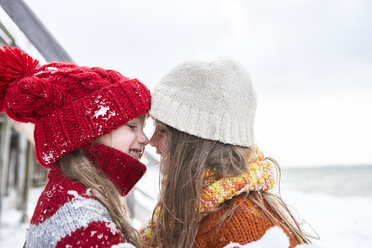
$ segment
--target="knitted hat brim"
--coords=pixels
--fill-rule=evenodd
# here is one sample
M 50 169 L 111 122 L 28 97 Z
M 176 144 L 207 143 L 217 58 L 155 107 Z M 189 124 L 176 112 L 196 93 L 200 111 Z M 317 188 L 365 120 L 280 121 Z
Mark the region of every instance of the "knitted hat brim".
M 68 105 L 42 118 L 36 122 L 34 134 L 36 158 L 44 168 L 50 168 L 58 160 L 68 153 L 86 145 L 102 135 L 106 134 L 123 125 L 132 119 L 142 115 L 148 113 L 150 106 L 150 95 L 147 89 L 136 79 L 132 79 L 113 84 L 96 91 L 92 94 L 75 101 Z M 128 90 L 134 91 L 128 95 Z
M 224 115 L 218 115 L 212 112 L 206 112 L 178 102 L 171 96 L 155 91 L 152 96 L 152 103 L 150 111 L 150 116 L 156 120 L 160 121 L 180 131 L 202 138 L 221 142 L 227 144 L 236 145 L 244 147 L 249 147 L 253 145 L 253 128 L 248 120 L 244 121 L 244 116 L 238 121 L 233 119 L 226 114 Z

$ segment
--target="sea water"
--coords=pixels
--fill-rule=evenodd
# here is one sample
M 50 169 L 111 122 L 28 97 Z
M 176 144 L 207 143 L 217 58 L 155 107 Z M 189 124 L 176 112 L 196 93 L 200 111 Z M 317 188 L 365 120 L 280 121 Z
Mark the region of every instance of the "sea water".
M 334 166 L 312 167 L 304 167 L 282 168 L 281 179 L 281 190 L 295 190 L 302 191 L 307 193 L 312 192 L 317 192 L 330 194 L 338 196 L 372 196 L 372 165 L 365 165 L 361 166 Z

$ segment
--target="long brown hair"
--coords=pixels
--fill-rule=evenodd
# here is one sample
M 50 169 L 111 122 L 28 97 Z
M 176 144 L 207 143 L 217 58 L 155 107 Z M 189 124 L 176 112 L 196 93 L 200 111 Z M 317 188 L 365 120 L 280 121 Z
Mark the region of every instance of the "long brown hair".
M 116 226 L 121 232 L 127 242 L 131 243 L 137 247 L 141 247 L 141 244 L 138 233 L 129 223 L 125 212 L 120 202 L 120 195 L 116 187 L 103 172 L 87 159 L 82 149 L 78 149 L 70 153 L 63 157 L 60 161 L 61 168 L 64 175 L 71 179 L 79 182 L 91 190 L 92 193 L 97 199 L 101 203 L 106 207 L 112 219 Z
M 200 138 L 177 130 L 166 125 L 166 130 L 165 134 L 168 144 L 167 154 L 163 154 L 160 166 L 163 176 L 163 184 L 161 188 L 159 201 L 157 205 L 159 212 L 157 223 L 152 237 L 152 241 L 156 239 L 159 247 L 191 247 L 194 245 L 200 222 L 199 209 L 200 196 L 202 192 L 202 186 L 205 169 L 212 169 L 223 177 L 234 176 L 240 175 L 246 168 L 249 158 L 247 160 L 247 154 L 249 148 L 240 147 Z M 299 243 L 310 243 L 308 236 L 302 230 L 300 226 L 286 205 L 279 196 L 266 192 L 260 192 L 257 194 L 247 194 L 247 197 L 254 202 L 273 223 L 278 223 L 289 233 L 293 233 Z M 240 206 L 229 205 L 220 206 L 227 209 L 220 221 L 221 226 L 224 220 L 234 212 Z M 280 174 L 279 165 L 273 160 L 271 161 L 275 164 Z

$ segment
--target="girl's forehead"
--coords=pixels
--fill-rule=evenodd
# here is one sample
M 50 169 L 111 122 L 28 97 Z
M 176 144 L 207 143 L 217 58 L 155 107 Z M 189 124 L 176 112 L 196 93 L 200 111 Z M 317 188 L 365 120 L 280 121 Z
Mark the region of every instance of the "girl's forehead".
M 134 121 L 138 121 L 145 122 L 146 118 L 147 115 L 145 114 L 143 115 L 142 115 L 132 119 L 129 121 L 128 122 Z
M 156 125 L 158 127 L 164 127 L 165 125 L 165 124 L 155 119 L 154 120 L 154 125 Z

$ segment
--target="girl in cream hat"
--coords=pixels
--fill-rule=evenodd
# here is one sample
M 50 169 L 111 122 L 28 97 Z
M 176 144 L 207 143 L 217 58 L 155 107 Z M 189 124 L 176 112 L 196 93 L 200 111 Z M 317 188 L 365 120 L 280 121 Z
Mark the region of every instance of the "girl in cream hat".
M 156 121 L 156 130 L 149 143 L 161 154 L 160 169 L 163 178 L 159 201 L 149 225 L 141 231 L 144 242 L 148 246 L 171 247 L 253 247 L 254 242 L 263 242 L 269 237 L 280 236 L 282 242 L 277 243 L 275 247 L 293 247 L 311 242 L 280 197 L 270 192 L 276 183 L 274 171 L 280 167 L 274 160 L 264 156 L 254 143 L 253 130 L 257 101 L 251 79 L 245 68 L 231 59 L 222 58 L 211 62 L 187 61 L 175 67 L 160 80 L 153 93 L 150 114 Z

